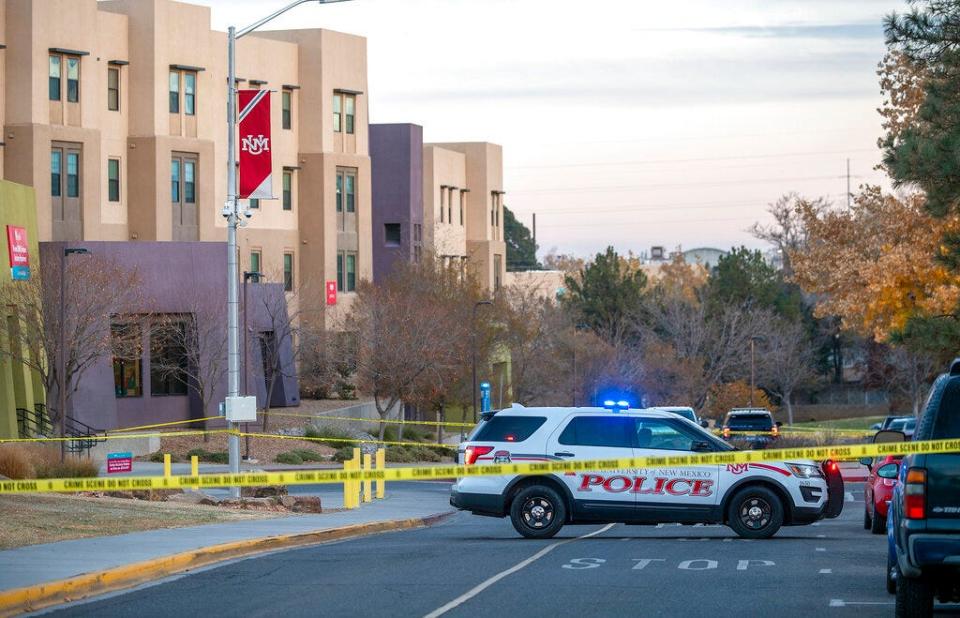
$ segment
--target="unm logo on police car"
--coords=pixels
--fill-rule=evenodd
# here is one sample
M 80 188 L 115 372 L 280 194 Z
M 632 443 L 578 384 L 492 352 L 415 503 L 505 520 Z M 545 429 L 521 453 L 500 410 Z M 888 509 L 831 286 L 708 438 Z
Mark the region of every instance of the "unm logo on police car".
M 749 468 L 749 464 L 740 463 L 736 464 L 726 464 L 726 470 L 731 473 L 737 475 L 747 472 Z
M 253 155 L 258 155 L 264 152 L 270 152 L 270 148 L 269 144 L 270 138 L 261 134 L 256 136 L 250 135 L 242 138 L 241 143 L 241 147 L 243 151 L 248 152 Z

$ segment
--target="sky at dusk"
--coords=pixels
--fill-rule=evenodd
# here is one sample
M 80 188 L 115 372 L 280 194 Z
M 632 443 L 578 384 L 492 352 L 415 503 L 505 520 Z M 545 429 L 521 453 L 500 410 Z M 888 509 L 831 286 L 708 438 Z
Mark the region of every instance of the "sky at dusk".
M 752 222 L 766 220 L 766 205 L 788 191 L 846 201 L 846 161 L 849 157 L 853 185 L 883 182 L 875 140 L 882 134 L 876 108 L 882 103 L 875 70 L 884 53 L 881 17 L 906 5 L 901 0 L 687 0 L 667 3 L 631 0 L 406 0 L 358 0 L 325 6 L 305 4 L 271 24 L 271 28 L 323 27 L 368 37 L 370 121 L 421 123 L 426 141 L 492 141 L 504 146 L 506 204 L 528 225 L 536 212 L 540 250 L 587 255 L 612 245 L 620 251 L 644 252 L 654 244 L 672 248 L 762 246 L 745 231 Z M 211 6 L 214 29 L 245 25 L 284 5 L 287 0 L 190 0 Z

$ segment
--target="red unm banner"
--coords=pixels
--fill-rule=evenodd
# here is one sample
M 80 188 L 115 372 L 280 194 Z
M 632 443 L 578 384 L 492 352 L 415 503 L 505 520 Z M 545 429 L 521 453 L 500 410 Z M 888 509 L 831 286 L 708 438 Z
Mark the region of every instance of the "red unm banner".
M 272 161 L 270 145 L 271 140 L 270 107 L 270 90 L 243 89 L 238 91 L 239 115 L 239 139 L 240 143 L 239 162 L 239 198 L 272 199 Z

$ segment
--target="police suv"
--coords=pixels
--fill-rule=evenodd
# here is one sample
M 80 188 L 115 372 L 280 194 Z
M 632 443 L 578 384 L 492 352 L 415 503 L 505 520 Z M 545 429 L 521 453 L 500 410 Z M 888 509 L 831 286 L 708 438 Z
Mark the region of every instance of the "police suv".
M 782 462 L 686 466 L 660 466 L 645 468 L 547 474 L 459 478 L 451 490 L 450 505 L 479 515 L 501 517 L 509 515 L 515 529 L 526 538 L 550 538 L 565 524 L 621 522 L 626 524 L 703 523 L 726 524 L 744 539 L 770 538 L 784 525 L 801 525 L 841 514 L 844 498 L 843 482 L 836 462 L 817 463 L 799 459 Z M 486 414 L 457 453 L 459 462 L 466 465 L 608 459 L 733 451 L 733 447 L 687 419 L 655 409 L 597 408 L 528 408 L 518 405 Z

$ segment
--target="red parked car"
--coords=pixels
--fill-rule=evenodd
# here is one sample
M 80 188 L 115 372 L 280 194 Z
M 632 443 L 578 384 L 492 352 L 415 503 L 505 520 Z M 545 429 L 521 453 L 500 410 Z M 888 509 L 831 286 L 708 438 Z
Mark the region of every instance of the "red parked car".
M 875 534 L 881 534 L 886 533 L 886 522 L 888 507 L 898 475 L 901 456 L 889 456 L 873 459 L 869 465 L 870 473 L 864 488 L 865 507 L 864 528 Z

